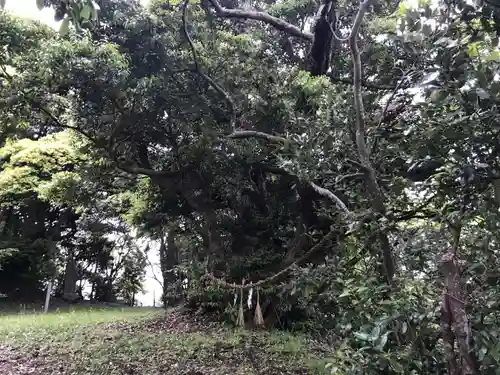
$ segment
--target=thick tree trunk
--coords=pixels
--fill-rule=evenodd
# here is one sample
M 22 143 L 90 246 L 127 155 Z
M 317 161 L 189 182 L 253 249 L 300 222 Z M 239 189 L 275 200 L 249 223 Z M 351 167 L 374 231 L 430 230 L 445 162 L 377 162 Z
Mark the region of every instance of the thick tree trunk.
M 449 375 L 475 375 L 479 374 L 479 365 L 473 351 L 473 340 L 471 327 L 469 318 L 466 311 L 466 293 L 464 285 L 461 279 L 461 271 L 460 262 L 454 250 L 451 249 L 444 254 L 441 260 L 441 264 L 444 277 L 444 288 L 442 297 L 441 312 L 441 330 L 444 342 L 447 367 Z
M 75 260 L 72 254 L 70 254 L 67 259 L 64 278 L 63 299 L 70 301 L 75 301 L 79 297 L 76 291 L 77 281 L 78 281 L 78 277 Z
M 175 243 L 175 229 L 172 225 L 167 233 L 166 242 L 163 233 L 160 238 L 161 243 L 159 251 L 160 253 L 160 264 L 163 280 L 163 300 L 165 308 L 178 302 L 180 296 L 178 295 L 176 286 L 178 281 L 174 269 L 179 264 L 179 258 L 178 249 Z

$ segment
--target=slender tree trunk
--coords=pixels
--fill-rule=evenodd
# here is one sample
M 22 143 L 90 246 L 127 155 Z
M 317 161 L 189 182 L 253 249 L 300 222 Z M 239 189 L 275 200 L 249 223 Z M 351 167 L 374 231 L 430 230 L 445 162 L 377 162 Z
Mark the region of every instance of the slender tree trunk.
M 370 151 L 366 143 L 366 125 L 361 83 L 362 79 L 362 66 L 361 57 L 358 45 L 358 33 L 365 14 L 370 6 L 371 0 L 361 1 L 359 10 L 354 22 L 349 39 L 349 44 L 351 52 L 353 64 L 353 82 L 354 100 L 356 116 L 356 135 L 355 137 L 359 160 L 365 175 L 365 179 L 368 192 L 368 197 L 374 211 L 384 216 L 387 210 L 383 192 L 377 180 L 377 173 L 370 160 Z M 380 229 L 379 239 L 380 245 L 380 255 L 376 254 L 382 261 L 384 269 L 383 273 L 386 278 L 389 285 L 391 285 L 396 271 L 392 248 L 386 232 Z
M 54 272 L 48 282 L 47 285 L 45 300 L 44 307 L 44 313 L 47 313 L 49 309 L 50 305 L 50 299 L 52 291 L 53 281 L 55 278 L 56 280 L 56 273 L 54 269 Z M 51 260 L 55 259 L 57 248 L 53 238 L 50 238 L 48 254 Z
M 166 302 L 168 287 L 167 288 L 168 272 L 167 274 L 168 269 L 166 259 L 166 244 L 163 231 L 161 231 L 160 236 L 160 246 L 159 250 L 160 266 L 161 271 L 163 280 L 162 287 L 162 297 L 163 307 L 166 308 L 167 306 L 167 300 Z
M 44 307 L 44 313 L 47 313 L 49 309 L 50 303 L 50 299 L 52 288 L 52 280 L 49 280 L 47 284 L 45 300 Z
M 97 269 L 98 267 L 97 262 L 94 266 L 94 275 L 92 283 L 90 296 L 90 300 L 95 300 L 96 296 L 96 281 L 95 276 L 97 273 Z

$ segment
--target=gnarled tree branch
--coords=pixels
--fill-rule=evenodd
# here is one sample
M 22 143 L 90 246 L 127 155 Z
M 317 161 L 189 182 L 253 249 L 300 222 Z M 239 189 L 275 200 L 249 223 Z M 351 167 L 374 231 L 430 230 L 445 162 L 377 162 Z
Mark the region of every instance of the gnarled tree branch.
M 255 10 L 245 9 L 246 10 L 238 9 L 229 9 L 221 6 L 218 0 L 208 0 L 212 5 L 217 15 L 224 18 L 228 18 L 251 19 L 263 22 L 268 24 L 280 31 L 286 32 L 288 34 L 306 40 L 312 40 L 313 36 L 311 33 L 305 32 L 298 27 L 264 12 Z
M 309 184 L 312 188 L 315 191 L 319 194 L 326 197 L 335 202 L 338 207 L 347 214 L 351 214 L 347 207 L 342 200 L 332 192 L 329 190 L 325 188 L 323 188 L 317 185 L 313 182 L 309 182 Z
M 249 289 L 262 286 L 278 280 L 279 278 L 283 276 L 295 266 L 303 262 L 309 258 L 319 249 L 326 244 L 326 243 L 334 238 L 336 234 L 340 234 L 338 229 L 333 229 L 327 234 L 315 245 L 302 256 L 298 259 L 281 270 L 274 274 L 266 278 L 256 282 L 252 283 L 245 284 L 241 284 L 229 283 L 221 279 L 216 277 L 211 273 L 205 275 L 204 278 L 211 280 L 217 283 L 223 287 L 230 289 Z
M 184 173 L 192 169 L 188 167 L 182 169 L 170 171 L 150 169 L 136 166 L 130 166 L 124 165 L 118 162 L 117 163 L 117 167 L 122 170 L 131 174 L 144 175 L 151 177 L 156 177 L 173 178 L 181 176 Z
M 228 138 L 234 139 L 238 139 L 257 138 L 262 139 L 273 142 L 284 143 L 289 142 L 286 138 L 279 136 L 272 135 L 267 133 L 256 131 L 236 131 L 229 135 L 228 134 Z
M 310 186 L 315 192 L 324 197 L 328 198 L 334 202 L 340 210 L 344 212 L 345 214 L 350 215 L 351 213 L 343 201 L 336 195 L 331 191 L 325 188 L 319 186 L 315 183 L 311 181 L 305 180 L 300 181 L 299 177 L 283 169 L 278 167 L 261 164 L 259 164 L 259 168 L 261 168 L 265 171 L 275 174 L 288 176 L 294 179 L 298 182 L 300 182 Z

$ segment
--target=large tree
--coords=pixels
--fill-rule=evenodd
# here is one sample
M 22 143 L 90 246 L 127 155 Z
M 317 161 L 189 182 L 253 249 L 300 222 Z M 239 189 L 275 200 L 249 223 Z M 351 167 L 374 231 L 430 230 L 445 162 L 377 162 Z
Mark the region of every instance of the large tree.
M 497 10 L 488 3 L 481 8 L 461 4 L 424 3 L 416 7 L 365 1 L 358 4 L 331 1 L 321 5 L 313 2 L 261 3 L 252 8 L 245 4 L 215 1 L 171 3 L 153 1 L 148 12 L 134 2 L 114 1 L 101 4 L 100 21 L 89 24 L 90 30 L 34 39 L 30 30 L 19 30 L 19 21 L 2 14 L 2 33 L 23 35 L 21 39 L 1 41 L 11 52 L 2 64 L 2 96 L 10 105 L 2 108 L 2 125 L 20 135 L 17 124 L 24 123 L 24 134 L 72 131 L 89 158 L 109 162 L 102 170 L 130 180 L 116 197 L 127 220 L 167 244 L 165 278 L 189 274 L 189 298 L 202 306 L 224 310 L 233 289 L 262 289 L 266 317 L 275 317 L 283 325 L 305 320 L 312 316 L 350 349 L 336 352 L 336 366 L 346 372 L 442 373 L 432 355 L 443 354 L 449 374 L 479 374 L 478 353 L 485 371 L 493 367 L 494 336 L 485 333 L 498 319 L 491 307 L 497 286 L 487 276 L 497 262 L 495 229 L 498 212 L 496 110 L 498 55 L 496 34 Z M 465 309 L 468 301 L 475 302 L 472 322 Z M 435 310 L 438 298 L 441 302 L 440 328 Z M 463 259 L 476 266 L 465 272 Z M 480 324 L 482 335 L 476 335 L 473 324 Z M 207 278 L 216 281 L 209 288 L 204 283 Z M 488 291 L 483 290 L 484 280 L 490 280 Z M 475 286 L 466 293 L 465 282 Z

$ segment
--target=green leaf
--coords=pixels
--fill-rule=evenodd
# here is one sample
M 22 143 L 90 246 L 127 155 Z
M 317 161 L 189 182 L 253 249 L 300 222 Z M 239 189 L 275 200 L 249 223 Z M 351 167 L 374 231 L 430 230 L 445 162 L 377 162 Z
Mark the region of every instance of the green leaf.
M 59 31 L 60 35 L 63 36 L 67 35 L 69 31 L 69 19 L 67 16 L 62 22 Z
M 426 73 L 422 78 L 420 82 L 420 85 L 426 85 L 435 82 L 440 75 L 440 72 L 438 71 L 431 71 L 433 72 Z
M 404 373 L 404 368 L 402 364 L 394 360 L 390 360 L 390 365 L 395 372 L 398 373 Z
M 474 57 L 478 55 L 478 43 L 469 43 L 467 49 L 469 51 L 467 51 L 470 57 Z
M 488 92 L 481 88 L 477 88 L 475 91 L 477 95 L 480 99 L 486 99 L 490 98 L 490 94 Z
M 445 37 L 438 39 L 435 43 L 436 45 L 440 45 L 448 49 L 456 47 L 458 44 L 458 40 Z
M 443 90 L 435 90 L 431 93 L 430 98 L 433 103 L 439 103 L 446 99 L 447 98 L 449 94 L 447 91 Z
M 482 87 L 486 87 L 490 81 L 490 77 L 483 71 L 479 70 L 475 72 L 475 75 L 479 82 L 478 86 Z
M 485 60 L 488 61 L 495 61 L 500 60 L 500 53 L 497 49 L 493 49 L 488 56 L 486 56 Z
M 377 345 L 377 349 L 382 352 L 388 340 L 389 331 L 388 331 L 383 334 L 385 335 L 382 335 Z
M 340 298 L 348 296 L 351 294 L 349 290 L 344 290 L 340 296 L 338 297 Z
M 93 8 L 89 5 L 84 5 L 80 12 L 80 17 L 86 20 L 89 20 L 91 15 L 92 9 Z
M 0 8 L 4 9 L 6 4 L 6 0 L 0 0 Z
M 367 333 L 363 332 L 355 332 L 354 334 L 357 339 L 364 341 L 369 341 L 369 335 Z
M 422 27 L 422 33 L 427 37 L 429 37 L 432 33 L 433 31 L 430 25 L 424 24 Z
M 482 347 L 479 352 L 478 360 L 479 359 L 481 361 L 483 360 L 488 351 L 488 349 L 486 347 Z
M 44 0 L 36 0 L 36 4 L 38 9 L 41 10 L 43 9 L 45 4 L 44 5 Z
M 408 324 L 405 322 L 403 322 L 401 330 L 401 331 L 404 335 L 406 333 L 408 328 Z

